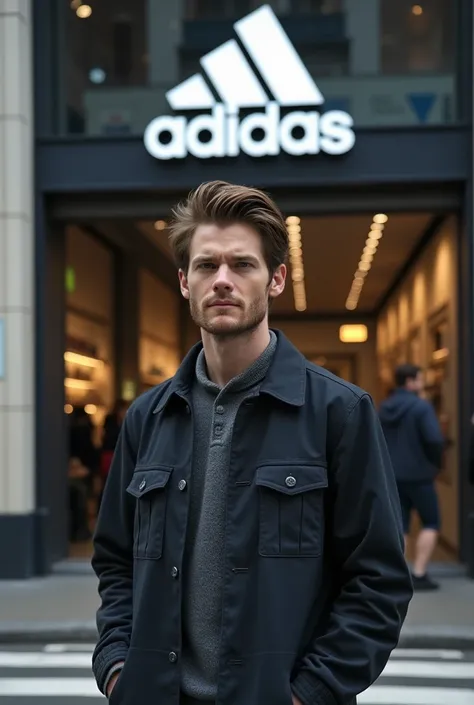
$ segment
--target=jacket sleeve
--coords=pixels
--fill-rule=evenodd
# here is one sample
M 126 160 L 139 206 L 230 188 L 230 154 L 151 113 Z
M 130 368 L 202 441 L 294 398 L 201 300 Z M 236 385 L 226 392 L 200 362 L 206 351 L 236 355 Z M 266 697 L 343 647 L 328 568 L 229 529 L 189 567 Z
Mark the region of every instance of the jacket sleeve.
M 397 643 L 413 592 L 411 577 L 405 558 L 399 501 L 392 468 L 378 418 L 370 397 L 364 395 L 355 402 L 349 414 L 329 467 L 333 488 L 326 550 L 336 597 L 332 602 L 324 634 L 314 638 L 302 660 L 300 668 L 292 685 L 293 691 L 304 705 L 335 705 L 352 702 L 357 695 L 367 689 L 380 675 Z
M 426 455 L 430 463 L 437 468 L 441 468 L 443 450 L 445 446 L 445 440 L 437 417 L 434 409 L 430 403 L 424 402 L 422 406 L 418 419 L 419 427 Z
M 134 506 L 126 491 L 135 467 L 136 459 L 132 411 L 131 407 L 122 426 L 104 491 L 94 538 L 92 566 L 99 580 L 100 605 L 97 614 L 97 623 L 99 639 L 93 655 L 93 670 L 99 689 L 103 692 L 111 667 L 125 660 L 129 647 L 132 623 L 133 547 L 133 538 Z

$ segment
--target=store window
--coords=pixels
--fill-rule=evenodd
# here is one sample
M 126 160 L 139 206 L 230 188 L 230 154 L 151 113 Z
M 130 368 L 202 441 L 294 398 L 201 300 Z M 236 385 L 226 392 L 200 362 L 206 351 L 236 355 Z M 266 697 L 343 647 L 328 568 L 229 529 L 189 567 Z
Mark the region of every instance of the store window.
M 59 83 L 58 120 L 60 133 L 123 138 L 129 135 L 142 135 L 152 118 L 171 112 L 166 93 L 196 73 L 203 74 L 200 58 L 236 36 L 232 23 L 265 4 L 270 5 L 325 98 L 323 110 L 336 108 L 349 112 L 359 127 L 441 124 L 456 121 L 455 79 L 458 50 L 455 32 L 458 0 L 279 0 L 263 3 L 258 0 L 184 0 L 177 2 L 156 0 L 56 0 L 61 6 L 63 31 L 58 35 L 58 60 L 54 63 Z

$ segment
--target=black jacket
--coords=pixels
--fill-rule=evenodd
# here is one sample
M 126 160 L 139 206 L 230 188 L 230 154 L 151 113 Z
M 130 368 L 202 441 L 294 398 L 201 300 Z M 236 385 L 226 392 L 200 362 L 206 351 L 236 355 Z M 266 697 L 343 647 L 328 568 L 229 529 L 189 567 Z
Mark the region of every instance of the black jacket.
M 234 428 L 227 488 L 226 560 L 217 705 L 291 705 L 291 688 L 305 705 L 348 705 L 379 676 L 397 642 L 413 589 L 405 558 L 398 498 L 391 465 L 375 409 L 367 394 L 308 362 L 278 331 L 277 353 L 257 397 L 239 409 Z M 93 566 L 99 578 L 102 604 L 98 612 L 99 641 L 93 657 L 93 667 L 100 690 L 112 664 L 125 659 L 125 666 L 112 694 L 111 705 L 179 705 L 181 634 L 181 573 L 191 477 L 193 422 L 189 394 L 200 343 L 189 352 L 175 377 L 140 397 L 128 411 L 107 484 L 94 539 Z
M 420 482 L 432 480 L 439 471 L 442 460 L 442 455 L 445 443 L 433 406 L 427 401 L 418 397 L 415 393 L 402 389 L 397 389 L 380 407 L 380 419 L 397 481 L 411 481 Z

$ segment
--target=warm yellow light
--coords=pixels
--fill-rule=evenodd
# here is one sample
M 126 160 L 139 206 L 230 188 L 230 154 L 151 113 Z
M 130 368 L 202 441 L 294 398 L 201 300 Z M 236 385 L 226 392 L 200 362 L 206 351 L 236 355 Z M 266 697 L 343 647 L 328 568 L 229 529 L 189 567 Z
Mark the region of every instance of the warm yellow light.
M 74 407 L 70 404 L 65 404 L 64 408 L 64 412 L 69 415 L 73 413 L 74 409 Z
M 357 306 L 357 302 L 351 301 L 347 301 L 346 304 L 346 309 L 349 310 L 355 310 Z
M 165 229 L 166 229 L 167 225 L 166 221 L 162 220 L 157 220 L 154 224 L 155 229 L 161 231 Z
M 367 272 L 371 269 L 371 264 L 372 263 L 368 262 L 361 261 L 358 266 L 358 268 L 360 271 Z
M 421 5 L 420 5 L 417 4 L 412 7 L 412 14 L 414 14 L 416 16 L 421 16 L 423 13 L 423 9 Z
M 374 257 L 372 254 L 364 253 L 361 257 L 361 262 L 369 262 L 369 263 L 373 261 Z
M 81 390 L 89 390 L 94 389 L 95 385 L 93 382 L 87 380 L 83 380 L 71 378 L 66 378 L 64 382 L 65 386 L 72 389 Z
M 300 218 L 297 216 L 290 216 L 286 218 L 286 224 L 289 225 L 299 225 L 300 223 Z
M 97 406 L 94 404 L 86 404 L 84 408 L 85 412 L 89 415 L 93 415 L 97 413 Z
M 376 252 L 378 247 L 370 245 L 366 245 L 363 250 L 363 254 L 365 254 L 374 255 Z
M 85 367 L 98 368 L 103 367 L 104 364 L 102 360 L 94 358 L 80 354 L 70 351 L 66 351 L 64 354 L 64 360 L 67 362 L 80 365 Z
M 373 218 L 373 222 L 377 224 L 382 224 L 387 222 L 388 221 L 388 217 L 386 214 L 378 213 L 380 214 L 376 214 Z
M 364 279 L 366 278 L 368 273 L 367 271 L 363 271 L 359 269 L 355 272 L 354 278 L 360 278 Z
M 346 343 L 362 343 L 367 341 L 368 337 L 368 330 L 366 325 L 360 324 L 347 324 L 341 326 L 339 330 L 339 337 L 341 342 Z
M 77 8 L 76 13 L 79 18 L 84 19 L 85 19 L 90 17 L 92 13 L 92 9 L 89 5 L 85 4 L 87 5 L 81 5 Z

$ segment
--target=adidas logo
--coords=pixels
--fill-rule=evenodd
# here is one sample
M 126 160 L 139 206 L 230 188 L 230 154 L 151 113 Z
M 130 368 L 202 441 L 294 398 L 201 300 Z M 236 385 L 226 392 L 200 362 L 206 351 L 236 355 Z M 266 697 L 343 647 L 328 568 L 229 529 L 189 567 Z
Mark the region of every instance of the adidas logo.
M 250 60 L 246 56 L 235 39 L 231 39 L 201 58 L 200 63 L 208 81 L 200 74 L 196 74 L 166 93 L 167 100 L 173 111 L 209 111 L 187 120 L 183 115 L 165 115 L 153 119 L 145 130 L 144 143 L 147 150 L 153 157 L 164 160 L 185 158 L 189 154 L 201 159 L 238 156 L 241 151 L 252 157 L 277 156 L 281 150 L 291 155 L 312 155 L 324 152 L 330 155 L 344 154 L 354 146 L 353 118 L 345 111 L 333 110 L 322 113 L 311 108 L 324 104 L 323 97 L 270 6 L 264 5 L 234 24 L 235 31 Z M 246 112 L 254 108 L 260 109 L 239 119 L 241 110 Z M 289 112 L 284 109 L 300 108 Z

